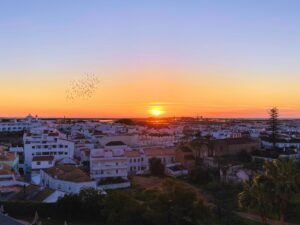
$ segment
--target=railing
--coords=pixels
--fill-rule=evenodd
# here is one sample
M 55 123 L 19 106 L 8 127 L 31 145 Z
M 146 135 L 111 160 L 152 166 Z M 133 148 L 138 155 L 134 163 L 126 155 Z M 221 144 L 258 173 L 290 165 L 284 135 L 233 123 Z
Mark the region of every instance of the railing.
M 129 167 L 126 165 L 96 165 L 98 166 L 91 165 L 91 169 L 92 168 L 91 170 L 96 170 L 107 169 L 126 169 Z

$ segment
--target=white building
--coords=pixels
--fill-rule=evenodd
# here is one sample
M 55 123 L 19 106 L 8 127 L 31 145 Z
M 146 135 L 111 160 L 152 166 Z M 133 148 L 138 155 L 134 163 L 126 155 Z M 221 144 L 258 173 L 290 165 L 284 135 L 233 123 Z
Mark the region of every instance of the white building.
M 41 171 L 41 186 L 42 186 L 69 193 L 79 193 L 81 189 L 90 187 L 93 188 L 97 188 L 96 181 L 90 179 L 90 177 L 83 171 L 76 166 L 72 165 L 58 165 L 56 166 L 51 168 L 45 169 Z
M 55 160 L 53 155 L 48 155 L 50 156 L 35 156 L 32 158 L 32 162 L 31 165 L 32 171 L 40 172 L 40 170 L 49 168 L 54 166 L 55 164 Z
M 139 146 L 174 146 L 175 142 L 176 142 L 175 135 L 166 133 L 145 133 L 147 134 L 143 134 L 139 135 Z
M 54 156 L 54 159 L 57 160 L 67 157 L 72 159 L 74 155 L 74 143 L 70 141 L 65 139 L 63 135 L 61 135 L 58 131 L 47 129 L 33 129 L 24 134 L 23 140 L 24 144 L 24 155 L 25 171 L 31 171 L 32 161 L 33 157 L 38 156 Z
M 113 178 L 120 177 L 124 179 L 127 179 L 128 174 L 127 167 L 127 159 L 125 155 L 124 154 L 125 148 L 128 148 L 124 145 L 113 145 L 113 143 L 109 143 L 109 144 L 102 148 L 96 149 L 91 150 L 90 155 L 90 172 L 91 178 L 98 180 L 101 180 L 107 178 Z
M 0 187 L 3 186 L 11 186 L 16 184 L 16 177 L 12 167 L 6 164 L 0 164 Z
M 34 118 L 30 115 L 29 115 L 23 119 L 7 119 L 0 121 L 0 132 L 18 132 L 22 131 L 27 130 L 34 127 L 39 127 L 41 124 L 38 120 L 37 118 Z
M 300 148 L 300 139 L 288 138 L 282 139 L 284 138 L 281 138 L 277 140 L 276 145 L 277 148 L 283 148 L 281 149 L 288 148 L 295 148 L 299 150 Z M 262 137 L 261 139 L 261 143 L 263 147 L 269 149 L 273 148 L 273 144 L 271 139 L 267 137 Z
M 143 152 L 138 150 L 134 150 L 130 151 L 125 151 L 125 155 L 127 159 L 127 169 L 129 174 L 141 174 L 145 173 L 146 168 L 148 163 Z
M 149 170 L 149 162 L 151 158 L 157 158 L 161 159 L 161 162 L 166 165 L 171 164 L 173 164 L 175 161 L 175 148 L 171 147 L 156 147 L 154 148 L 145 148 L 144 150 L 146 166 L 146 170 Z

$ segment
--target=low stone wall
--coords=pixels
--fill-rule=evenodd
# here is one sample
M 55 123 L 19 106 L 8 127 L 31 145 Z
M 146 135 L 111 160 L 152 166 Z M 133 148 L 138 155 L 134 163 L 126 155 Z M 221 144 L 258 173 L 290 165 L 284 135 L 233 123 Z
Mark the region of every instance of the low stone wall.
M 122 183 L 110 184 L 102 185 L 98 185 L 97 188 L 100 188 L 104 190 L 108 190 L 117 189 L 127 188 L 131 186 L 130 182 L 126 182 Z

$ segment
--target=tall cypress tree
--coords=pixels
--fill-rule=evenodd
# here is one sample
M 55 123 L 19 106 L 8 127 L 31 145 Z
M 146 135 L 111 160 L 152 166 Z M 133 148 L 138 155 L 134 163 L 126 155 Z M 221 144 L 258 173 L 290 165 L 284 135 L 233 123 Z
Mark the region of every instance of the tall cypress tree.
M 274 150 L 276 147 L 277 140 L 279 135 L 279 123 L 278 119 L 279 115 L 278 110 L 275 106 L 274 108 L 270 109 L 269 114 L 270 115 L 269 122 L 270 127 L 271 131 L 271 139 L 273 147 Z

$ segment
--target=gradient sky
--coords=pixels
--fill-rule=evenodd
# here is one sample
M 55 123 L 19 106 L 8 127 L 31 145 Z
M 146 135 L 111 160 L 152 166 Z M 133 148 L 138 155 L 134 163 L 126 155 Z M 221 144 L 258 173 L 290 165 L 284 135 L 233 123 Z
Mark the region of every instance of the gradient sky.
M 207 117 L 265 117 L 269 107 L 278 106 L 282 117 L 300 117 L 300 0 L 248 0 L 243 1 L 237 0 L 179 0 L 117 0 L 98 1 L 54 0 L 48 1 L 34 0 L 0 0 L 0 116 L 24 116 L 30 113 L 41 116 L 94 117 L 125 117 L 148 116 L 148 110 L 155 106 L 161 107 L 167 116 L 194 116 L 198 114 Z M 78 99 L 72 102 L 66 101 L 65 91 L 72 80 L 80 79 L 86 73 L 94 73 L 100 80 L 99 87 L 90 99 Z

